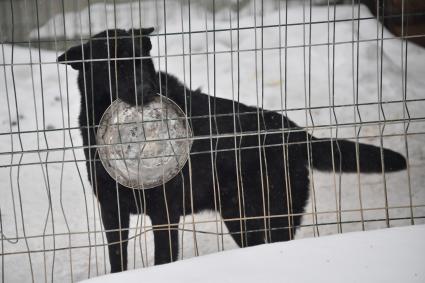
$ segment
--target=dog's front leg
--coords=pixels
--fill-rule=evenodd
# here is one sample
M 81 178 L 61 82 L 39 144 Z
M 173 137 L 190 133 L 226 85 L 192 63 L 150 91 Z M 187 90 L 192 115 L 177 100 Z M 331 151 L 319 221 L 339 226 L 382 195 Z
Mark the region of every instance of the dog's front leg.
M 104 226 L 108 244 L 109 257 L 111 269 L 111 273 L 123 271 L 127 269 L 127 253 L 128 239 L 129 217 L 129 211 L 121 207 L 119 211 L 116 204 L 111 204 L 110 203 L 101 205 L 102 217 L 103 224 Z
M 164 217 L 151 217 L 152 224 L 153 228 L 154 237 L 155 255 L 155 265 L 163 264 L 172 262 L 177 260 L 178 252 L 178 227 L 179 215 L 170 215 L 170 219 L 169 221 Z

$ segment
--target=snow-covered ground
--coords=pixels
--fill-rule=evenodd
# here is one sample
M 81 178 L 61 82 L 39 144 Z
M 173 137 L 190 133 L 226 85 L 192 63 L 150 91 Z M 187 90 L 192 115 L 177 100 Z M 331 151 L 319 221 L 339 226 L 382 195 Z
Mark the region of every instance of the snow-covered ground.
M 390 136 L 404 133 L 408 124 L 390 123 L 385 124 L 383 145 L 406 155 L 406 144 L 409 152 L 409 171 L 385 175 L 329 174 L 314 171 L 311 177 L 313 196 L 306 208 L 307 212 L 317 211 L 317 219 L 306 214 L 296 238 L 339 233 L 336 224 L 322 225 L 315 229 L 311 223 L 332 223 L 337 222 L 338 192 L 341 192 L 342 221 L 351 222 L 342 225 L 342 232 L 363 230 L 361 220 L 383 220 L 363 222 L 366 230 L 386 227 L 386 205 L 391 226 L 409 225 L 413 214 L 415 224 L 425 223 L 425 145 L 424 124 L 425 92 L 425 50 L 411 43 L 404 44 L 384 29 L 381 42 L 381 26 L 364 6 L 360 6 L 360 29 L 352 18 L 357 18 L 357 6 L 336 6 L 335 44 L 333 49 L 333 25 L 325 22 L 333 17 L 333 8 L 313 6 L 312 21 L 321 24 L 291 25 L 279 28 L 277 24 L 286 22 L 284 8 L 280 14 L 276 5 L 265 1 L 264 24 L 272 27 L 262 29 L 241 29 L 239 35 L 240 102 L 262 106 L 267 109 L 279 110 L 287 99 L 288 116 L 302 126 L 315 126 L 314 134 L 321 137 L 335 136 L 353 138 L 358 131 L 363 142 L 379 145 L 380 124 L 374 123 L 359 128 L 339 126 L 337 133 L 325 125 L 378 121 L 384 117 L 377 103 L 381 97 L 385 119 L 393 120 L 411 117 L 405 136 Z M 0 185 L 1 230 L 4 236 L 1 246 L 2 277 L 7 282 L 53 281 L 63 282 L 76 281 L 106 273 L 108 264 L 97 204 L 87 180 L 77 121 L 80 98 L 76 83 L 76 71 L 54 63 L 61 51 L 56 52 L 2 44 L 0 58 Z M 237 51 L 238 35 L 237 30 L 206 33 L 202 30 L 237 28 L 236 14 L 226 9 L 216 14 L 214 27 L 212 15 L 192 4 L 189 27 L 188 6 L 180 7 L 174 0 L 166 3 L 166 38 L 162 3 L 142 1 L 141 26 L 155 26 L 160 35 L 152 37 L 154 61 L 157 67 L 174 74 L 193 88 L 201 87 L 205 92 L 236 100 L 238 62 Z M 192 219 L 196 222 L 198 254 L 202 255 L 237 247 L 229 235 L 216 235 L 216 213 L 202 213 L 181 221 L 182 259 L 195 255 Z M 146 230 L 151 221 L 144 217 L 133 217 L 131 236 L 143 234 L 131 239 L 129 249 L 129 268 L 153 265 L 153 241 L 151 232 Z M 113 7 L 96 4 L 91 7 L 92 34 L 115 25 Z M 87 9 L 78 14 L 66 14 L 67 35 L 87 34 L 88 14 Z M 121 4 L 117 6 L 117 27 L 126 28 L 140 25 L 135 6 Z M 248 4 L 240 13 L 240 27 L 253 27 L 261 24 L 260 5 L 259 1 Z M 292 1 L 288 8 L 288 24 L 310 22 L 309 6 Z M 62 24 L 59 15 L 41 28 L 41 36 L 55 31 L 60 37 Z M 354 106 L 345 106 L 355 103 L 357 85 L 360 119 Z M 175 34 L 183 30 L 195 32 L 187 35 Z M 404 85 L 407 110 L 403 110 Z M 330 104 L 335 103 L 336 122 Z M 277 47 L 287 45 L 287 53 Z M 407 81 L 402 79 L 407 65 Z M 32 131 L 43 129 L 51 131 L 37 133 Z M 72 145 L 76 150 L 61 150 Z M 310 111 L 303 110 L 307 106 L 316 107 Z M 382 85 L 379 70 L 382 62 Z M 287 69 L 286 81 L 284 74 L 285 62 Z M 165 40 L 168 54 L 165 60 Z M 358 31 L 360 42 L 357 49 L 357 38 Z M 303 46 L 312 43 L 311 49 Z
M 259 246 L 225 252 L 154 267 L 147 269 L 140 269 L 112 275 L 98 277 L 84 282 L 88 283 L 143 282 L 151 283 L 158 282 L 183 282 L 187 283 L 208 282 L 243 282 L 247 283 L 268 282 L 326 282 L 330 283 L 349 282 L 384 282 L 388 283 L 409 282 L 425 282 L 425 270 L 423 266 L 425 259 L 425 225 L 401 227 L 375 231 L 355 232 L 312 239 L 305 239 Z

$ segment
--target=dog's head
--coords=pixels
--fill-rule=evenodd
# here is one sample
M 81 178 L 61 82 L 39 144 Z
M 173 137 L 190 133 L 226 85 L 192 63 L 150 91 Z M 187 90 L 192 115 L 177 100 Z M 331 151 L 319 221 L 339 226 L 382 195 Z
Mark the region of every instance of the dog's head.
M 118 97 L 128 102 L 133 104 L 139 99 L 144 101 L 148 101 L 150 96 L 154 95 L 157 91 L 157 85 L 154 67 L 150 55 L 150 51 L 152 47 L 149 35 L 153 30 L 153 28 L 144 28 L 142 29 L 134 29 L 127 31 L 118 29 L 112 30 L 106 30 L 95 35 L 86 43 L 69 48 L 65 53 L 58 57 L 58 62 L 69 65 L 74 69 L 79 71 L 81 78 L 85 78 L 86 91 L 92 91 L 110 94 L 111 91 L 113 97 Z

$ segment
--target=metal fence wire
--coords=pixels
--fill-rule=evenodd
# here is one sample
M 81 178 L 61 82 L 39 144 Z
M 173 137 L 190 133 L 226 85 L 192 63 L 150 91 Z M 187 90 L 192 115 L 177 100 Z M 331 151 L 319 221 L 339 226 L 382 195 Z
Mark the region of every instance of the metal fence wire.
M 425 125 L 424 120 L 425 96 L 423 75 L 425 71 L 425 7 L 420 0 L 275 1 L 251 0 L 213 1 L 106 1 L 2 0 L 0 4 L 2 14 L 0 72 L 0 184 L 1 282 L 73 282 L 126 268 L 133 269 L 234 248 L 292 239 L 425 223 Z M 194 131 L 179 139 L 192 147 L 182 170 L 171 180 L 150 189 L 128 189 L 105 174 L 95 137 L 99 127 L 99 116 L 117 97 L 143 109 L 158 93 L 179 105 L 185 114 L 182 121 Z M 112 146 L 145 148 L 150 141 L 123 142 L 120 137 Z M 172 139 L 160 138 L 152 144 L 170 143 Z M 133 158 L 141 161 L 140 150 Z M 135 127 L 148 122 L 135 121 Z

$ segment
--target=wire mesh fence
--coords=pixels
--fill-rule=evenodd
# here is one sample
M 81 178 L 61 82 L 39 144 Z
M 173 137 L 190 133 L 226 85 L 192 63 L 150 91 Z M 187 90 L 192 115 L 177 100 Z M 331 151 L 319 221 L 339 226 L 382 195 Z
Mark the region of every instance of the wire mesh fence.
M 25 1 L 0 1 L 3 13 L 0 68 L 0 179 L 1 277 L 3 282 L 72 282 L 126 268 L 134 269 L 229 249 L 298 238 L 425 223 L 424 158 L 425 154 L 424 93 L 425 50 L 421 46 L 424 36 L 423 21 L 417 20 L 425 14 L 419 1 L 275 1 L 76 1 Z M 122 141 L 121 136 L 111 145 L 120 149 L 133 147 L 139 150 L 133 158 L 139 166 L 143 159 L 172 159 L 159 151 L 146 157 L 141 152 L 149 145 L 170 144 L 175 156 L 174 139 L 192 144 L 185 164 L 174 178 L 150 189 L 128 189 L 109 176 L 103 166 L 96 137 L 101 116 L 117 97 L 142 109 L 158 94 L 173 100 L 185 114 L 180 119 L 194 134 L 181 137 Z M 145 133 L 148 122 L 139 120 L 128 125 Z M 169 123 L 178 118 L 160 114 L 158 121 Z

